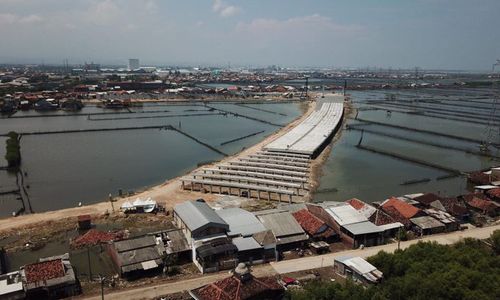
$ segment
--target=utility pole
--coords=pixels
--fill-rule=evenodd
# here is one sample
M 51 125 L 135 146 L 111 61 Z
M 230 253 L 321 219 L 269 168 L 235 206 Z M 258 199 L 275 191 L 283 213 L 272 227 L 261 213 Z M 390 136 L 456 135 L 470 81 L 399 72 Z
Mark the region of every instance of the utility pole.
M 401 227 L 399 227 L 398 230 L 398 251 L 400 250 L 400 246 L 401 234 Z
M 101 299 L 104 300 L 104 287 L 105 277 L 100 274 L 99 275 L 99 279 L 101 287 Z
M 89 281 L 92 281 L 92 272 L 91 267 L 90 252 L 90 248 L 88 245 L 87 250 L 88 265 L 89 271 Z

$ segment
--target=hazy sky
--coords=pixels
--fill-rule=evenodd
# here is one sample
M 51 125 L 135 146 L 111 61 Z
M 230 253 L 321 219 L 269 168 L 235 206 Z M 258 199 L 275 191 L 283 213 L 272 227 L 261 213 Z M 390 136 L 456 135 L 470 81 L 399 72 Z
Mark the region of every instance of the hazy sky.
M 34 62 L 61 63 L 66 57 L 72 64 L 87 61 L 102 63 L 125 64 L 128 58 L 137 57 L 144 64 L 208 64 L 257 65 L 363 67 L 368 66 L 401 68 L 418 66 L 428 68 L 485 70 L 500 56 L 500 0 L 318 0 L 177 0 L 0 0 L 0 62 Z

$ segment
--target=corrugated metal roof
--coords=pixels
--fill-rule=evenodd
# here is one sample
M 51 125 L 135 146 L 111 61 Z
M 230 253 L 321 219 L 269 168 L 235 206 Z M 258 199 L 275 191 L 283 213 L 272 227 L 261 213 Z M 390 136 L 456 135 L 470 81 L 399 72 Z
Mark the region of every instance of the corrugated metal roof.
M 257 216 L 264 226 L 269 229 L 273 231 L 274 235 L 278 238 L 285 236 L 300 234 L 306 234 L 302 228 L 292 215 L 290 212 L 278 212 L 273 214 L 259 215 Z
M 238 251 L 244 251 L 249 250 L 260 249 L 263 247 L 252 237 L 237 237 L 232 240 L 233 244 L 238 248 Z
M 352 234 L 357 235 L 375 233 L 383 232 L 385 230 L 369 221 L 364 221 L 366 222 L 362 222 L 351 224 L 343 225 L 344 228 L 352 233 Z
M 369 273 L 377 269 L 376 267 L 372 265 L 362 258 L 360 257 L 353 257 L 343 262 L 347 265 L 356 269 L 360 274 L 364 274 Z
M 344 226 L 344 225 L 368 221 L 368 220 L 364 215 L 348 204 L 344 203 L 343 205 L 334 206 L 330 206 L 325 209 L 334 219 L 339 225 Z
M 445 225 L 432 217 L 428 216 L 421 216 L 423 217 L 419 217 L 410 219 L 411 222 L 419 227 L 423 229 L 428 229 L 433 228 L 444 227 Z
M 253 213 L 247 211 L 240 208 L 226 208 L 215 212 L 229 225 L 229 229 L 228 236 L 234 236 L 238 235 L 245 236 L 249 236 L 255 233 L 261 232 L 266 230 L 266 229 Z
M 144 236 L 142 237 L 136 238 L 119 241 L 114 242 L 115 249 L 119 252 L 124 252 L 132 250 L 137 249 L 148 247 L 156 245 L 156 241 L 154 236 Z
M 399 222 L 394 222 L 396 223 L 392 223 L 381 225 L 377 225 L 385 231 L 386 230 L 394 229 L 399 228 L 404 226 L 403 224 Z
M 179 216 L 190 230 L 190 231 L 194 231 L 206 225 L 210 224 L 218 225 L 229 229 L 229 225 L 211 208 L 206 203 L 201 201 L 196 200 L 194 201 L 186 201 L 182 203 L 176 205 L 174 208 L 175 213 Z
M 307 234 L 305 233 L 301 234 L 277 238 L 277 245 L 282 245 L 291 243 L 307 241 L 309 238 Z

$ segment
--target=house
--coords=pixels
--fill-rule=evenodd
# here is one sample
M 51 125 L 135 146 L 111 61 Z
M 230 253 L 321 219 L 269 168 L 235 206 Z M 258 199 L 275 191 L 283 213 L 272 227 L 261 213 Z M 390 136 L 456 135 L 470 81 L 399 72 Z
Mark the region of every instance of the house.
M 226 209 L 216 210 L 215 213 L 230 227 L 226 234 L 230 237 L 247 237 L 259 232 L 265 231 L 266 227 L 260 222 L 254 214 L 250 212 L 240 208 L 224 208 Z
M 228 236 L 232 238 L 232 242 L 238 249 L 238 262 L 247 262 L 251 264 L 261 263 L 276 259 L 276 240 L 272 234 L 257 218 L 254 214 L 240 208 L 227 208 L 225 209 L 217 210 L 216 212 L 229 226 Z M 269 240 L 263 239 L 256 240 L 255 236 L 266 235 L 266 233 L 273 237 Z
M 181 263 L 191 261 L 191 246 L 186 239 L 182 231 L 178 229 L 173 229 L 171 230 L 163 231 L 159 233 L 163 241 L 165 248 L 166 254 L 167 256 L 171 255 L 175 255 L 177 261 Z
M 166 251 L 163 241 L 159 238 L 152 235 L 147 235 L 119 241 L 115 241 L 108 244 L 107 250 L 117 270 L 122 277 L 133 278 L 138 277 L 144 274 L 148 274 L 161 272 L 164 264 L 162 259 L 165 257 Z
M 277 245 L 277 241 L 272 231 L 270 230 L 264 230 L 266 231 L 259 232 L 252 235 L 252 236 L 258 244 L 260 244 L 263 248 L 264 254 L 263 258 L 264 262 L 270 261 L 279 259 L 278 258 Z
M 60 299 L 75 296 L 81 293 L 81 287 L 73 268 L 69 260 L 69 254 L 67 253 L 63 255 L 39 259 L 39 262 L 32 264 L 25 265 L 20 271 L 27 299 Z
M 368 219 L 376 212 L 376 208 L 375 207 L 364 202 L 363 201 L 356 198 L 352 198 L 352 199 L 346 201 L 346 203 L 350 204 L 351 206 L 363 214 Z
M 20 271 L 16 271 L 6 274 L 0 275 L 0 299 L 10 300 L 25 299 L 26 295 L 23 286 L 22 277 Z
M 418 202 L 418 205 L 415 206 L 418 206 L 420 208 L 426 208 L 430 207 L 433 202 L 438 201 L 442 199 L 441 197 L 433 193 L 426 193 L 422 195 L 414 198 L 414 200 Z
M 446 228 L 444 224 L 434 218 L 430 216 L 420 216 L 422 217 L 411 218 L 410 220 L 413 225 L 414 231 L 418 232 L 421 235 L 426 235 L 444 232 Z
M 470 214 L 468 209 L 467 208 L 458 198 L 453 197 L 449 197 L 447 198 L 442 198 L 441 202 L 447 212 L 453 216 L 460 222 L 468 222 L 470 218 Z
M 414 206 L 394 197 L 390 197 L 392 198 L 388 199 L 381 204 L 381 209 L 390 216 L 396 221 L 402 223 L 407 228 L 411 227 L 410 219 L 417 217 L 425 215 L 420 209 Z
M 174 223 L 178 228 L 182 230 L 185 235 L 187 240 L 191 243 L 193 239 L 199 239 L 211 236 L 216 236 L 221 234 L 225 235 L 228 230 L 229 232 L 229 226 L 203 199 L 192 201 L 186 201 L 175 206 L 173 215 L 174 219 Z
M 303 245 L 309 238 L 308 236 L 290 212 L 283 210 L 273 209 L 271 210 L 260 211 L 254 213 L 259 220 L 267 229 L 272 231 L 276 239 L 276 246 L 278 251 L 286 251 Z
M 490 217 L 494 217 L 500 214 L 500 205 L 490 200 L 486 197 L 482 197 L 475 194 L 471 195 L 463 196 L 467 206 L 471 209 L 479 213 L 490 216 Z
M 58 107 L 57 101 L 56 103 L 54 99 L 41 99 L 36 102 L 34 106 L 35 110 L 44 111 L 52 110 L 56 110 Z
M 334 229 L 339 235 L 342 242 L 354 248 L 358 248 L 362 245 L 369 246 L 379 245 L 384 243 L 384 229 L 370 222 L 364 214 L 356 209 L 348 203 L 329 202 L 317 203 L 315 208 L 314 205 L 308 205 L 309 211 L 324 221 Z
M 238 247 L 226 236 L 220 236 L 207 238 L 206 240 L 199 240 L 194 244 L 193 251 L 193 262 L 202 273 L 217 272 L 217 271 L 231 269 L 235 267 L 238 261 Z
M 403 223 L 397 222 L 390 216 L 382 210 L 380 209 L 376 209 L 375 213 L 374 213 L 370 216 L 369 221 L 382 228 L 384 228 L 384 236 L 387 238 L 395 237 L 402 227 L 403 229 L 404 227 Z
M 338 274 L 344 277 L 349 278 L 357 282 L 361 283 L 365 285 L 376 284 L 382 281 L 383 277 L 383 273 L 375 267 L 362 258 L 349 256 L 345 256 L 343 257 L 335 258 L 334 263 L 334 271 Z
M 252 275 L 248 267 L 245 264 L 241 263 L 234 269 L 232 276 L 206 285 L 190 291 L 189 292 L 193 299 L 200 300 L 248 300 L 267 299 L 271 300 L 276 299 L 282 299 L 284 295 L 284 289 L 278 282 L 276 278 L 270 277 L 257 278 Z
M 448 232 L 455 231 L 459 229 L 459 223 L 457 219 L 455 218 L 450 214 L 444 211 L 432 208 L 428 208 L 430 209 L 425 209 L 424 211 L 427 215 L 432 217 L 440 222 L 445 225 L 445 231 Z
M 306 209 L 302 209 L 291 214 L 294 215 L 293 216 L 309 236 L 315 241 L 322 240 L 332 241 L 338 238 L 338 234 L 323 221 L 311 213 Z

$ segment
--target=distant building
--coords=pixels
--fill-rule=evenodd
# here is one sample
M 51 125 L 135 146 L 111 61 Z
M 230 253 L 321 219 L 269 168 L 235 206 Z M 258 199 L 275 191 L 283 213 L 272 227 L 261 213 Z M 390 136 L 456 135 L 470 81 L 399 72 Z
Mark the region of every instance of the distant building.
M 140 64 L 139 59 L 129 59 L 128 62 L 128 69 L 132 71 L 135 70 L 139 69 L 140 68 Z
M 347 278 L 350 278 L 356 282 L 359 282 L 365 285 L 374 284 L 379 283 L 383 278 L 383 273 L 375 267 L 362 258 L 346 256 L 344 257 L 335 258 L 334 265 L 334 271 L 338 274 Z

